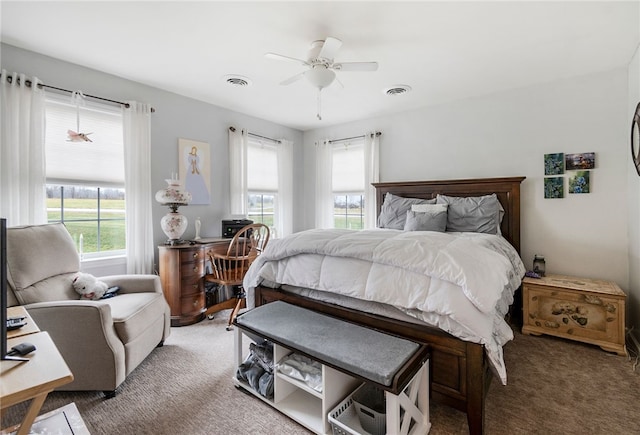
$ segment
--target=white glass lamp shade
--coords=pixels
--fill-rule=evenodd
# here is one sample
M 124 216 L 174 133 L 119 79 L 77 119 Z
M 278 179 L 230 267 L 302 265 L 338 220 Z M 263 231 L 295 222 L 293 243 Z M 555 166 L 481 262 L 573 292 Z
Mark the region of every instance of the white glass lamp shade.
M 186 217 L 178 212 L 173 212 L 173 211 L 166 214 L 161 220 L 161 227 L 166 236 L 169 238 L 169 241 L 176 241 L 180 240 L 186 229 L 188 225 L 188 221 Z
M 313 68 L 305 72 L 305 76 L 311 84 L 320 89 L 324 88 L 328 86 L 332 83 L 335 78 L 335 72 L 323 66 L 314 66 Z
M 192 197 L 188 191 L 182 189 L 181 186 L 180 180 L 176 179 L 166 179 L 168 186 L 164 189 L 158 191 L 155 196 L 156 201 L 162 204 L 167 205 L 173 204 L 180 205 L 187 205 L 191 201 Z

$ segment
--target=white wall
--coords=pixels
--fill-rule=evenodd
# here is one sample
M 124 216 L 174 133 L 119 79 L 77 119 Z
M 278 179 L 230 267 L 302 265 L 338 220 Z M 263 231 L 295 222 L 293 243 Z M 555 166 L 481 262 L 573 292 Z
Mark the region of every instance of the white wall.
M 37 77 L 46 84 L 120 101 L 131 100 L 150 103 L 156 110 L 151 119 L 151 144 L 152 184 L 154 192 L 167 186 L 165 180 L 178 171 L 178 138 L 185 138 L 206 142 L 210 145 L 211 167 L 211 205 L 202 205 L 181 207 L 179 211 L 189 219 L 189 225 L 183 237 L 192 238 L 195 234 L 194 224 L 196 217 L 200 217 L 202 222 L 201 237 L 219 236 L 221 232 L 221 219 L 229 217 L 228 127 L 232 125 L 270 138 L 285 138 L 294 141 L 294 177 L 301 177 L 302 147 L 302 132 L 273 123 L 118 77 L 4 44 L 0 45 L 2 63 L 1 67 L 11 72 L 15 71 Z M 164 243 L 166 237 L 160 228 L 160 219 L 169 210 L 154 201 L 153 216 L 154 240 L 157 245 Z M 294 184 L 294 195 L 300 195 L 298 186 Z M 91 273 L 100 275 L 91 268 Z M 238 99 L 243 95 L 239 92 Z
M 534 254 L 544 254 L 549 272 L 615 280 L 626 292 L 629 288 L 628 199 L 628 171 L 627 70 L 621 69 L 613 71 L 570 79 L 403 113 L 304 132 L 305 156 L 306 227 L 313 227 L 313 175 L 315 171 L 314 142 L 323 138 L 338 139 L 376 130 L 382 131 L 381 141 L 380 174 L 381 181 L 424 180 L 508 176 L 527 176 L 522 185 L 522 257 L 526 267 L 531 268 Z M 556 152 L 572 153 L 596 152 L 596 167 L 591 174 L 591 194 L 568 194 L 565 178 L 565 199 L 543 199 L 543 154 Z
M 628 154 L 628 175 L 629 233 L 629 283 L 627 305 L 628 318 L 631 320 L 630 324 L 635 325 L 635 335 L 640 343 L 640 179 L 631 160 L 631 153 L 629 149 Z M 627 125 L 627 131 L 630 131 L 630 124 L 635 112 L 636 105 L 640 103 L 640 46 L 636 51 L 629 66 L 628 83 L 629 89 Z M 627 148 L 630 149 L 630 143 Z

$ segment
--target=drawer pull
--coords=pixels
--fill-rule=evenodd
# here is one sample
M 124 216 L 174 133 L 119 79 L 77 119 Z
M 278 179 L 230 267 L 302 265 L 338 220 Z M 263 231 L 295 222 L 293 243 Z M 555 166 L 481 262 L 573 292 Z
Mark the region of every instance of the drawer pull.
M 198 271 L 198 266 L 194 266 L 193 271 L 196 272 Z
M 193 283 L 192 288 L 197 289 L 198 288 L 198 284 L 194 284 Z
M 196 259 L 198 258 L 199 254 L 200 253 L 196 252 L 193 254 L 193 258 Z
M 198 303 L 198 299 L 194 299 L 193 304 L 194 307 L 196 307 Z

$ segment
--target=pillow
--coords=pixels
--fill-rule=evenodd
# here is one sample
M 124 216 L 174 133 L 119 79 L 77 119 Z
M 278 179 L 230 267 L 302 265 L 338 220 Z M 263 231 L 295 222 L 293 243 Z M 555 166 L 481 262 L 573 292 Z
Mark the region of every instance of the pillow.
M 446 211 L 448 207 L 448 204 L 412 204 L 411 207 L 411 211 L 418 212 L 441 211 L 443 210 Z
M 448 204 L 447 223 L 446 231 L 459 232 L 475 232 L 493 234 L 500 234 L 500 224 L 504 211 L 499 202 L 496 194 L 474 197 L 455 197 L 443 195 L 437 195 L 437 204 Z
M 419 212 L 408 210 L 406 214 L 406 220 L 404 228 L 404 231 L 432 231 L 445 232 L 447 224 L 447 212 L 446 208 L 437 210 L 432 210 L 424 212 Z
M 400 230 L 404 229 L 407 214 L 405 213 L 410 210 L 411 206 L 415 204 L 435 204 L 437 200 L 433 199 L 405 198 L 387 192 L 384 201 L 382 205 L 380 214 L 378 218 L 378 227 L 383 228 L 396 229 Z

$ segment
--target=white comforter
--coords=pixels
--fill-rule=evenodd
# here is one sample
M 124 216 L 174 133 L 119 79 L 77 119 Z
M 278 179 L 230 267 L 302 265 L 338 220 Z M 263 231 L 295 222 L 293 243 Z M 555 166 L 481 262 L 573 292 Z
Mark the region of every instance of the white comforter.
M 254 304 L 253 289 L 264 280 L 276 283 L 332 292 L 359 299 L 392 305 L 412 316 L 444 330 L 461 339 L 483 344 L 491 362 L 502 383 L 506 384 L 506 371 L 503 360 L 502 345 L 513 338 L 513 332 L 503 319 L 524 274 L 525 269 L 515 249 L 501 236 L 473 233 L 406 232 L 397 230 L 325 230 L 304 231 L 281 239 L 272 240 L 264 252 L 251 267 L 244 280 L 248 304 Z

